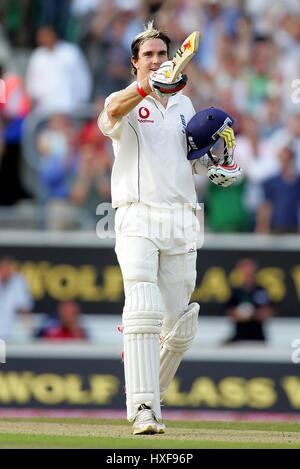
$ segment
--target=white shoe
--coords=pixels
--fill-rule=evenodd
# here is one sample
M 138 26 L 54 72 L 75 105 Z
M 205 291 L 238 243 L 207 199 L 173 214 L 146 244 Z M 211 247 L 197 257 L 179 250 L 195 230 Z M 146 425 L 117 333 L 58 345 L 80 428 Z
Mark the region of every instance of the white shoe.
M 144 434 L 153 434 L 160 433 L 160 434 L 165 432 L 165 424 L 158 422 L 151 408 L 142 403 L 139 409 L 133 425 L 133 434 L 137 435 Z
M 164 423 L 162 422 L 158 422 L 158 420 L 156 424 L 157 426 L 157 433 L 160 434 L 164 434 L 166 430 L 166 427 Z

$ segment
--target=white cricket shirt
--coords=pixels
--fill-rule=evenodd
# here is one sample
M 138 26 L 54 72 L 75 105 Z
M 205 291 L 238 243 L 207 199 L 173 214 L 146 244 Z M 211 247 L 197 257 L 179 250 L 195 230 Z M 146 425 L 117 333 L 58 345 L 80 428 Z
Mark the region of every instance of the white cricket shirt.
M 98 119 L 98 125 L 103 134 L 111 138 L 115 157 L 112 173 L 112 204 L 114 208 L 133 202 L 139 202 L 147 205 L 159 207 L 171 207 L 175 205 L 189 203 L 196 204 L 197 198 L 192 172 L 192 167 L 187 158 L 187 146 L 185 130 L 187 124 L 195 113 L 191 100 L 182 94 L 169 97 L 167 109 L 151 96 L 147 96 L 131 111 L 117 122 L 110 131 L 106 109 L 103 110 Z M 112 93 L 105 101 L 106 108 L 116 93 Z M 131 86 L 136 86 L 134 82 Z

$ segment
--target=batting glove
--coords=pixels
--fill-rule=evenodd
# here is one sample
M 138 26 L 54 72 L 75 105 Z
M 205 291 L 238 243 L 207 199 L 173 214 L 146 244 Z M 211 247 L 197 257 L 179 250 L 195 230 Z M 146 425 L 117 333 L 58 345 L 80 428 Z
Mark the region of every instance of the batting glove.
M 233 153 L 236 145 L 233 129 L 229 127 L 220 133 L 220 136 L 224 138 L 225 144 L 225 153 L 217 161 L 216 158 L 218 158 L 209 151 L 208 150 L 208 155 L 209 159 L 215 159 L 215 163 L 208 167 L 207 177 L 215 184 L 222 187 L 228 187 L 234 183 L 242 179 L 243 172 L 241 167 L 237 165 L 234 161 L 233 157 Z
M 186 86 L 187 82 L 187 76 L 182 74 L 179 75 L 174 82 L 170 81 L 171 72 L 173 67 L 172 61 L 167 61 L 162 64 L 158 70 L 151 73 L 149 77 L 149 83 L 151 88 L 159 98 L 174 95 L 180 91 Z
M 236 146 L 236 141 L 234 131 L 230 126 L 227 126 L 227 127 L 218 133 L 220 137 L 222 137 L 224 141 L 225 146 L 224 150 L 224 154 L 218 162 L 218 164 L 222 164 L 230 166 L 234 163 L 233 158 L 234 151 Z
M 227 187 L 238 181 L 242 178 L 243 172 L 241 168 L 235 163 L 230 164 L 232 165 L 213 165 L 208 169 L 207 176 L 210 180 L 210 181 L 219 186 L 223 187 Z

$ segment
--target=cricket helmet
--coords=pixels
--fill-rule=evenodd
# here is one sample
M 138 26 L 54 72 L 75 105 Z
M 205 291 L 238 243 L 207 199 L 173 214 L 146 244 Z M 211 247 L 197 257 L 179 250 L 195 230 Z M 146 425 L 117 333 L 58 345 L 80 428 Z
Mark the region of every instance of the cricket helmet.
M 190 160 L 197 159 L 209 152 L 214 150 L 213 148 L 222 138 L 224 142 L 224 147 L 223 152 L 225 159 L 228 155 L 232 156 L 235 145 L 235 139 L 232 127 L 234 120 L 229 114 L 222 110 L 212 107 L 197 112 L 189 122 L 186 129 L 186 133 L 188 144 L 188 159 Z

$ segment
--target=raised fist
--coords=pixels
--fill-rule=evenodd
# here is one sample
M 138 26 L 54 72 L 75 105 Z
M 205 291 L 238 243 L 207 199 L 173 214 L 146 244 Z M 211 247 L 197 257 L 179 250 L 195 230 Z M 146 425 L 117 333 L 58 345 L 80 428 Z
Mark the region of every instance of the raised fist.
M 155 92 L 158 97 L 170 96 L 174 95 L 185 87 L 187 83 L 187 76 L 182 74 L 179 75 L 173 83 L 170 79 L 173 68 L 173 64 L 171 60 L 170 60 L 163 63 L 159 68 L 159 69 L 151 73 L 149 77 L 149 82 L 151 89 Z

